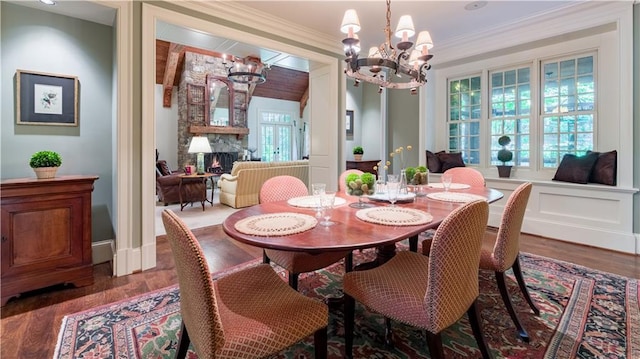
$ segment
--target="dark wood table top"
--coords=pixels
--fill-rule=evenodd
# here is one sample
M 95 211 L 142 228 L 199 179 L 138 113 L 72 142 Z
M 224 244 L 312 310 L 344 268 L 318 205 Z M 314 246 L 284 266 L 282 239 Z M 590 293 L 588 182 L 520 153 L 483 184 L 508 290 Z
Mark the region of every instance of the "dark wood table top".
M 349 203 L 358 201 L 359 198 L 338 193 L 338 197 L 346 199 L 348 203 L 335 207 L 331 212 L 331 220 L 336 224 L 326 227 L 318 224 L 315 228 L 301 233 L 283 236 L 258 236 L 241 233 L 235 229 L 235 223 L 250 216 L 283 212 L 301 213 L 315 216 L 315 209 L 295 207 L 290 205 L 285 201 L 260 204 L 242 209 L 229 216 L 223 223 L 223 229 L 229 236 L 243 243 L 258 247 L 281 250 L 302 251 L 313 253 L 362 249 L 392 244 L 396 242 L 416 235 L 428 229 L 437 228 L 444 218 L 454 209 L 459 207 L 461 203 L 446 202 L 417 196 L 413 202 L 395 204 L 398 206 L 423 210 L 430 214 L 434 218 L 431 222 L 423 225 L 405 226 L 393 226 L 383 225 L 366 222 L 357 218 L 355 213 L 360 209 L 349 207 Z M 476 194 L 486 197 L 490 203 L 494 202 L 502 198 L 503 194 L 496 190 L 483 187 L 451 191 L 455 192 Z M 369 201 L 378 206 L 389 206 L 388 202 Z M 435 189 L 427 188 L 426 193 L 443 191 L 441 189 Z

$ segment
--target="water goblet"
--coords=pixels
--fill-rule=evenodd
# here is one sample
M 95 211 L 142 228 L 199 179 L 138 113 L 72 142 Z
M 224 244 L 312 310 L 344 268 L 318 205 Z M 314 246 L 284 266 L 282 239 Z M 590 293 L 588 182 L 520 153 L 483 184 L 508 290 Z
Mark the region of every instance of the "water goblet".
M 336 192 L 326 192 L 321 196 L 322 208 L 322 217 L 325 219 L 318 224 L 325 226 L 330 226 L 336 223 L 330 221 L 331 211 L 334 205 Z
M 443 173 L 441 177 L 441 182 L 445 191 L 449 191 L 452 181 L 452 176 L 451 174 Z
M 391 204 L 391 207 L 395 207 L 395 204 L 398 198 L 398 196 L 400 189 L 400 182 L 388 182 L 387 185 L 387 189 L 388 199 Z
M 325 183 L 313 183 L 312 186 L 312 193 L 316 198 L 316 216 L 317 218 L 321 218 L 323 214 L 322 213 L 322 205 L 321 196 L 325 193 L 326 185 Z

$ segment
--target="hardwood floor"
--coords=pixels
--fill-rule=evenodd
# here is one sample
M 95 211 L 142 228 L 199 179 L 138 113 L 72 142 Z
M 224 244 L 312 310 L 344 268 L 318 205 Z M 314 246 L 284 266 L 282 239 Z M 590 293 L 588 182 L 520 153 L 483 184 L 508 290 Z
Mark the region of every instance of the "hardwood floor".
M 10 300 L 1 311 L 0 357 L 4 359 L 19 358 L 52 358 L 62 318 L 66 315 L 175 284 L 177 280 L 170 248 L 164 236 L 159 236 L 157 242 L 157 268 L 123 277 L 111 278 L 111 266 L 107 263 L 94 266 L 94 285 L 81 288 L 73 288 L 58 286 L 28 293 L 19 298 Z M 618 253 L 530 235 L 523 235 L 521 241 L 521 250 L 629 277 L 640 278 L 640 256 Z M 195 229 L 194 233 L 201 243 L 212 271 L 218 271 L 262 256 L 261 249 L 241 244 L 228 238 L 219 226 L 214 230 Z M 487 236 L 494 230 L 488 230 Z

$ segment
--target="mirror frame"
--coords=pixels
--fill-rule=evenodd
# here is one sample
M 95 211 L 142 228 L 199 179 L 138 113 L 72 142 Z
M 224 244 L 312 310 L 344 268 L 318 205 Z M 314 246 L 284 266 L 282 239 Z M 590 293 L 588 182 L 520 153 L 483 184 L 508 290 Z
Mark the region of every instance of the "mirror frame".
M 229 97 L 228 105 L 229 111 L 229 125 L 226 127 L 234 127 L 235 125 L 234 107 L 235 99 L 235 91 L 232 82 L 225 77 L 213 75 L 207 75 L 205 83 L 206 108 L 205 109 L 206 115 L 205 119 L 207 126 L 212 126 L 210 116 L 210 81 L 218 81 L 222 82 L 226 84 Z

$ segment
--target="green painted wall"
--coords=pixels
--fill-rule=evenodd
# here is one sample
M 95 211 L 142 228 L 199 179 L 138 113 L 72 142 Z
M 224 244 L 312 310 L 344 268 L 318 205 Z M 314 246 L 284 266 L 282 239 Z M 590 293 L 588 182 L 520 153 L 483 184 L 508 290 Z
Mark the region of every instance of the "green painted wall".
M 1 104 L 1 157 L 0 174 L 2 179 L 29 177 L 35 177 L 28 163 L 32 153 L 41 150 L 52 150 L 61 154 L 63 162 L 57 175 L 99 175 L 92 194 L 93 241 L 105 240 L 114 238 L 112 191 L 112 129 L 113 107 L 112 102 L 113 64 L 113 36 L 111 27 L 8 3 L 1 2 L 1 90 L 3 95 Z M 15 75 L 17 69 L 79 77 L 79 125 L 75 127 L 18 125 L 15 118 Z

